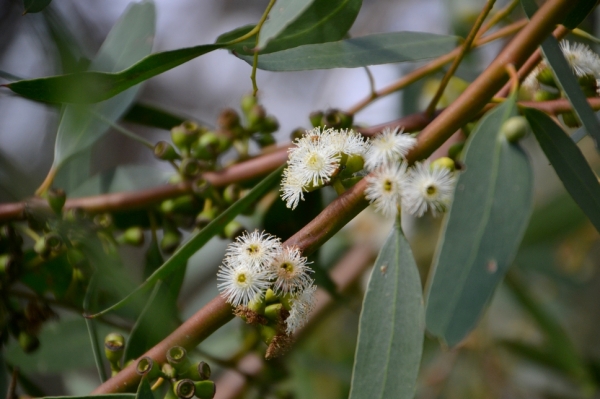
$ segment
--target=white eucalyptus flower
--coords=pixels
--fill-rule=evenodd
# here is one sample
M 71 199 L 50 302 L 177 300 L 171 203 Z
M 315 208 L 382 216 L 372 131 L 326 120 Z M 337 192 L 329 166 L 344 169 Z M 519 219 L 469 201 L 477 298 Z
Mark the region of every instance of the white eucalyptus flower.
M 382 165 L 397 162 L 404 158 L 409 151 L 416 143 L 416 139 L 409 134 L 405 134 L 398 128 L 393 129 L 385 128 L 381 133 L 371 140 L 371 144 L 366 156 L 365 165 L 368 170 L 373 170 Z
M 289 173 L 294 179 L 298 179 L 304 185 L 309 185 L 318 186 L 326 183 L 339 168 L 340 154 L 335 151 L 331 146 L 327 145 L 327 140 L 324 140 L 322 136 L 317 136 L 313 139 L 306 137 L 302 138 L 295 143 L 297 147 L 290 150 L 288 164 Z
M 316 286 L 312 284 L 291 301 L 291 308 L 290 313 L 286 321 L 286 332 L 289 336 L 305 325 L 316 304 L 315 297 Z
M 371 174 L 366 177 L 367 181 L 367 186 L 365 190 L 365 197 L 375 206 L 376 210 L 386 216 L 395 216 L 401 202 L 403 189 L 408 177 L 406 162 L 399 163 L 395 162 L 381 166 Z
M 292 209 L 292 210 L 296 208 L 300 200 L 304 200 L 303 192 L 304 190 L 304 185 L 300 178 L 295 174 L 290 172 L 290 168 L 286 168 L 284 171 L 283 176 L 281 183 L 281 190 L 282 192 L 281 197 L 286 203 L 286 207 Z
M 269 273 L 265 270 L 258 269 L 246 263 L 235 262 L 231 262 L 226 259 L 219 269 L 217 274 L 218 286 L 220 292 L 227 302 L 231 303 L 232 306 L 236 307 L 240 305 L 245 306 L 256 297 L 262 297 L 270 284 L 269 277 Z
M 326 138 L 328 145 L 332 147 L 334 151 L 348 155 L 359 155 L 363 156 L 367 151 L 370 145 L 369 140 L 360 134 L 350 129 L 336 131 L 332 129 L 333 130 Z
M 443 213 L 449 205 L 452 199 L 455 180 L 454 173 L 447 168 L 437 165 L 431 167 L 429 161 L 420 163 L 416 163 L 410 172 L 404 188 L 402 204 L 404 209 L 414 215 L 421 217 L 427 210 L 431 210 L 433 216 Z
M 589 75 L 596 76 L 600 76 L 600 57 L 590 49 L 587 45 L 580 43 L 571 43 L 563 39 L 560 44 L 561 49 L 572 69 L 577 76 L 581 77 Z
M 273 285 L 273 290 L 279 295 L 292 294 L 303 291 L 314 282 L 308 274 L 314 272 L 307 264 L 307 258 L 303 256 L 298 248 L 286 247 L 282 247 L 275 256 L 270 266 L 270 270 L 272 275 L 277 277 Z
M 275 255 L 281 246 L 280 239 L 265 232 L 260 232 L 256 230 L 251 233 L 246 232 L 235 239 L 237 240 L 229 245 L 226 252 L 226 263 L 234 265 L 239 264 L 246 265 L 257 270 L 265 270 L 272 261 Z

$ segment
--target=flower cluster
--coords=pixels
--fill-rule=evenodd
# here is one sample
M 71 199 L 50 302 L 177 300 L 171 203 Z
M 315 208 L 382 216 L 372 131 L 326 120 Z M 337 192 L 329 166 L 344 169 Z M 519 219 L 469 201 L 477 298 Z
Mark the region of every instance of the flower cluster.
M 590 49 L 587 45 L 580 43 L 572 43 L 564 40 L 559 44 L 563 54 L 574 72 L 578 77 L 582 77 L 590 75 L 596 77 L 600 77 L 600 57 Z
M 307 321 L 310 312 L 314 306 L 314 294 L 316 287 L 310 275 L 313 271 L 307 264 L 307 258 L 302 256 L 299 249 L 283 246 L 278 238 L 267 233 L 256 230 L 251 233 L 246 232 L 229 245 L 223 262 L 217 274 L 218 286 L 222 296 L 235 307 L 242 308 L 241 314 L 246 315 L 252 311 L 256 319 L 267 320 L 270 312 L 265 312 L 265 308 L 275 305 L 274 323 L 284 322 L 285 332 L 290 335 Z
M 371 141 L 350 130 L 340 130 L 316 128 L 308 131 L 301 139 L 296 140 L 295 145 L 289 152 L 288 166 L 284 173 L 281 190 L 288 207 L 294 209 L 303 197 L 303 193 L 320 187 L 336 179 L 342 180 L 350 177 L 364 168 L 371 173 L 366 177 L 367 183 L 365 194 L 378 211 L 387 216 L 395 216 L 400 205 L 407 211 L 419 217 L 430 209 L 434 217 L 446 209 L 452 197 L 455 178 L 451 168 L 437 161 L 430 166 L 429 162 L 417 163 L 412 167 L 408 167 L 404 157 L 416 143 L 415 138 L 399 129 L 385 129 Z

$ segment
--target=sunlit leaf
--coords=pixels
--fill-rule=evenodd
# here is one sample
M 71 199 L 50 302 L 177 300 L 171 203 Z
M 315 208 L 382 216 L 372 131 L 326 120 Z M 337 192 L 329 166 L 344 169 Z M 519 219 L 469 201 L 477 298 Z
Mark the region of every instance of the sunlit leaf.
M 260 49 L 264 48 L 267 43 L 281 32 L 291 23 L 301 15 L 315 0 L 279 0 L 271 10 L 268 19 L 263 25 L 261 29 L 257 48 Z
M 524 112 L 541 147 L 568 192 L 583 211 L 598 231 L 600 231 L 600 185 L 597 178 L 577 146 L 566 134 L 549 116 L 542 112 L 534 109 L 525 109 Z
M 421 283 L 418 270 L 409 245 L 399 227 L 394 227 L 379 254 L 372 271 L 362 308 L 351 390 L 349 399 L 385 399 L 389 398 L 410 399 L 414 397 L 422 352 L 424 333 L 424 315 Z
M 274 53 L 262 55 L 258 60 L 258 68 L 275 71 L 285 71 L 340 68 L 353 68 L 390 63 L 411 62 L 434 58 L 446 54 L 455 48 L 457 41 L 456 37 L 417 32 L 395 32 L 391 33 L 376 34 L 334 42 L 305 45 Z M 244 60 L 251 62 L 251 57 L 243 56 Z
M 509 143 L 500 131 L 502 124 L 516 112 L 515 99 L 513 95 L 501 105 L 487 114 L 479 123 L 471 135 L 464 154 L 465 171 L 460 173 L 456 186 L 454 199 L 445 221 L 427 286 L 427 300 L 426 321 L 428 330 L 448 345 L 453 346 L 463 339 L 475 326 L 496 288 L 504 276 L 516 253 L 532 210 L 532 170 L 528 158 L 518 145 Z

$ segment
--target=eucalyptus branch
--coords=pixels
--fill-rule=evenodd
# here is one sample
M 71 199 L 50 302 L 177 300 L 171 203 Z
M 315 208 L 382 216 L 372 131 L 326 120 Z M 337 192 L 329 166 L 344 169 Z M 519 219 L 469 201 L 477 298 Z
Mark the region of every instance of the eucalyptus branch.
M 447 85 L 459 66 L 467 52 L 472 48 L 473 42 L 477 35 L 485 19 L 495 4 L 495 0 L 488 0 L 486 4 L 480 13 L 467 37 L 461 47 L 458 55 L 454 59 L 450 67 L 444 76 L 437 90 L 425 111 L 425 115 L 429 116 L 433 115 L 437 105 L 444 92 Z
M 502 9 L 492 15 L 488 21 L 481 28 L 477 33 L 476 38 L 480 37 L 506 17 L 518 6 L 521 0 L 513 0 Z

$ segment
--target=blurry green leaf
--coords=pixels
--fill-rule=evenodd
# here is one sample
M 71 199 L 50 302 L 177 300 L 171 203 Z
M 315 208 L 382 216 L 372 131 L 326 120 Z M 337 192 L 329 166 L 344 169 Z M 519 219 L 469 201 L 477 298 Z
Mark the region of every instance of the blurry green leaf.
M 600 124 L 586 98 L 569 64 L 564 56 L 556 39 L 551 34 L 542 42 L 541 47 L 543 53 L 554 74 L 557 83 L 565 94 L 583 125 L 594 141 L 597 148 L 600 144 Z M 526 13 L 530 18 L 537 10 L 537 6 L 533 0 L 521 0 Z M 590 12 L 593 5 L 587 4 L 578 4 L 577 9 L 585 13 L 581 19 Z
M 599 0 L 580 0 L 577 5 L 572 11 L 568 13 L 563 22 L 563 25 L 567 28 L 571 30 L 576 28 L 580 23 L 584 21 L 586 17 L 590 14 L 595 7 Z
M 585 127 L 586 126 L 581 126 L 574 132 L 570 136 L 573 142 L 577 143 L 587 136 L 587 131 Z M 600 120 L 600 111 L 595 113 L 597 119 Z
M 272 40 L 267 45 L 259 54 L 266 54 L 307 44 L 330 42 L 344 38 L 357 16 L 362 4 L 362 0 L 314 0 L 310 6 L 293 22 L 289 25 Z M 241 55 L 252 55 L 256 39 L 253 37 L 227 48 Z M 224 43 L 248 33 L 255 25 L 238 28 L 222 35 L 217 39 L 217 43 Z M 277 3 L 274 8 L 278 7 Z
M 543 112 L 533 109 L 524 109 L 524 114 L 527 118 L 540 145 L 566 189 L 586 215 L 598 231 L 600 231 L 600 185 L 597 178 L 577 146 L 553 120 Z
M 137 392 L 135 396 L 135 399 L 155 399 L 148 380 L 147 378 L 142 378 L 142 379 L 139 384 Z
M 291 23 L 299 17 L 315 0 L 279 0 L 271 10 L 268 19 L 263 25 L 261 29 L 257 48 L 260 49 L 264 48 L 267 43 L 281 32 Z
M 144 1 L 139 3 L 132 3 L 127 9 L 111 30 L 90 66 L 90 71 L 116 72 L 129 67 L 147 55 L 151 52 L 155 29 L 155 9 L 153 1 Z M 65 161 L 80 151 L 91 146 L 95 142 L 109 129 L 109 125 L 93 114 L 99 114 L 111 121 L 115 121 L 120 118 L 132 102 L 140 87 L 132 88 L 109 100 L 95 105 L 67 105 L 63 111 L 56 139 L 53 169 L 59 169 Z M 81 90 L 84 86 L 71 86 L 54 87 L 55 94 Z
M 37 13 L 41 11 L 45 8 L 50 4 L 52 0 L 23 0 L 24 10 L 23 14 L 32 13 Z
M 74 156 L 70 157 L 63 163 L 55 177 L 53 183 L 54 187 L 59 187 L 64 190 L 67 196 L 71 197 L 73 190 L 85 183 L 90 177 L 93 148 L 89 147 L 76 153 Z
M 445 219 L 427 287 L 427 308 L 426 315 L 427 329 L 449 346 L 453 346 L 463 339 L 475 326 L 496 288 L 514 258 L 528 222 L 532 207 L 532 170 L 527 156 L 517 145 L 509 143 L 500 131 L 502 124 L 516 112 L 514 94 L 481 120 L 471 135 L 465 151 L 464 160 L 467 169 L 459 175 L 452 205 Z
M 17 378 L 18 379 L 18 383 L 22 391 L 26 394 L 32 397 L 41 397 L 46 396 L 44 391 L 28 377 L 23 372 L 22 370 L 19 370 Z M 15 369 L 11 366 L 7 364 L 8 371 L 11 372 Z
M 86 318 L 85 321 L 96 367 L 101 383 L 104 383 L 107 379 L 106 371 L 103 363 L 104 351 L 101 351 L 100 346 L 97 328 L 97 321 L 95 320 Z M 97 279 L 94 275 L 89 283 L 83 304 L 83 309 L 85 313 L 90 313 L 96 310 L 96 295 L 97 297 L 96 286 Z
M 391 63 L 418 61 L 437 57 L 446 54 L 454 49 L 457 42 L 456 37 L 417 32 L 394 32 L 377 34 L 333 42 L 306 45 L 278 52 L 260 56 L 258 60 L 258 67 L 265 70 L 278 71 L 286 71 L 339 68 L 352 68 Z M 251 57 L 243 56 L 244 61 L 251 62 Z
M 161 253 L 158 242 L 156 239 L 155 234 L 153 234 L 153 238 L 146 252 L 145 259 L 144 278 L 148 278 L 155 271 L 164 263 L 164 260 Z
M 24 353 L 15 340 L 10 341 L 5 352 L 6 360 L 12 365 L 27 373 L 61 373 L 71 370 L 79 370 L 94 366 L 94 359 L 90 344 L 86 324 L 82 316 L 75 319 L 71 319 L 58 322 L 45 323 L 39 336 L 40 346 L 38 350 L 29 354 Z M 100 323 L 99 328 L 99 335 L 104 336 L 113 330 Z
M 123 393 L 119 393 L 117 394 L 94 395 L 82 396 L 48 396 L 42 399 L 137 399 L 137 396 L 135 394 Z M 148 399 L 153 399 L 152 397 Z
M 19 280 L 39 295 L 43 295 L 50 291 L 57 299 L 62 299 L 66 293 L 70 285 L 72 278 L 72 268 L 67 259 L 66 253 L 55 256 L 41 263 L 38 262 L 38 258 L 34 251 L 30 250 L 25 254 L 26 266 L 24 271 Z
M 409 245 L 400 227 L 395 225 L 382 248 L 372 270 L 361 313 L 358 340 L 355 358 L 350 399 L 369 399 L 382 398 L 411 399 L 415 396 L 416 384 L 422 353 L 424 334 L 424 318 L 422 288 L 419 273 Z
M 191 235 L 188 241 L 179 247 L 179 248 L 169 259 L 137 288 L 123 299 L 114 305 L 93 316 L 95 317 L 120 308 L 131 300 L 138 293 L 145 292 L 155 284 L 158 280 L 163 280 L 177 270 L 185 266 L 188 259 L 208 242 L 211 238 L 219 233 L 225 225 L 231 221 L 240 213 L 270 190 L 279 182 L 283 168 L 283 165 L 265 178 L 247 194 L 228 208 L 203 229 Z
M 173 127 L 181 124 L 187 119 L 179 115 L 176 115 L 154 106 L 139 103 L 135 103 L 127 112 L 123 117 L 124 121 L 130 122 L 162 129 L 169 130 Z

